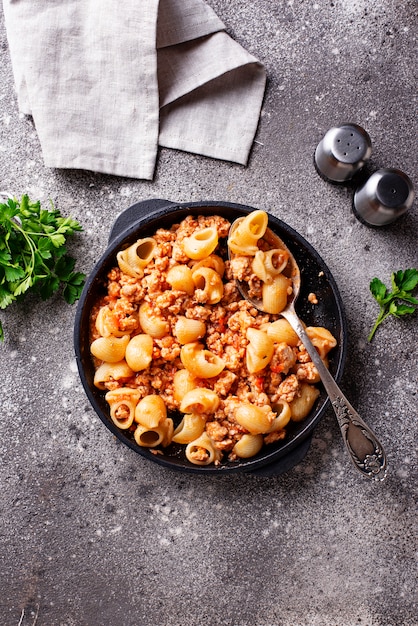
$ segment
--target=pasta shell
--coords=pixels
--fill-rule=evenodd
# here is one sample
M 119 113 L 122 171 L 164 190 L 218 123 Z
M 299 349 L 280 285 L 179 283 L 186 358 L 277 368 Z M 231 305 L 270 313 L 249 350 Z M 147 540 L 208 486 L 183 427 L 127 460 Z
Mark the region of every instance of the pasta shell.
M 175 372 L 173 380 L 174 395 L 174 399 L 179 406 L 183 398 L 188 392 L 196 387 L 195 379 L 190 373 L 187 369 L 180 369 Z
M 273 422 L 272 413 L 270 407 L 261 407 L 248 403 L 241 403 L 236 407 L 234 414 L 235 420 L 251 434 L 263 434 L 269 432 Z
M 186 265 L 176 265 L 169 269 L 167 273 L 166 280 L 171 286 L 175 290 L 184 291 L 189 295 L 193 295 L 195 289 L 195 285 L 192 276 L 192 270 Z
M 213 441 L 205 431 L 197 439 L 187 445 L 185 453 L 187 458 L 191 463 L 202 466 L 210 464 L 220 460 L 221 456 L 221 452 L 215 446 Z
M 127 345 L 125 354 L 125 358 L 129 366 L 135 372 L 141 371 L 147 368 L 150 364 L 152 360 L 153 348 L 154 343 L 152 337 L 147 334 L 139 334 L 132 338 Z
M 150 394 L 141 399 L 138 403 L 135 410 L 135 421 L 144 426 L 151 429 L 159 426 L 159 424 L 167 418 L 167 410 L 164 402 L 160 396 L 154 394 Z
M 237 457 L 242 458 L 249 458 L 253 456 L 258 453 L 261 449 L 263 445 L 263 437 L 261 434 L 255 435 L 248 434 L 244 434 L 238 442 L 234 446 L 232 451 Z
M 190 259 L 199 260 L 206 258 L 214 251 L 218 244 L 218 235 L 216 227 L 208 227 L 194 233 L 190 236 L 185 238 L 182 243 L 184 252 Z
M 125 360 L 123 360 L 116 363 L 102 363 L 96 371 L 94 378 L 94 385 L 100 389 L 107 389 L 104 383 L 112 381 L 119 381 L 124 379 L 128 379 L 134 376 L 134 372 L 129 367 Z
M 194 269 L 192 276 L 197 290 L 195 294 L 197 301 L 209 304 L 217 304 L 222 298 L 224 289 L 221 277 L 216 271 L 208 267 L 201 267 L 195 270 Z
M 203 413 L 210 414 L 215 413 L 219 406 L 219 396 L 212 390 L 200 387 L 196 387 L 187 393 L 182 400 L 180 406 L 180 411 L 187 413 Z
M 223 260 L 219 255 L 212 254 L 193 265 L 193 272 L 198 269 L 202 267 L 206 267 L 210 268 L 214 270 L 222 277 L 224 273 L 225 269 L 225 264 Z
M 152 428 L 148 428 L 142 425 L 138 425 L 134 432 L 134 438 L 137 444 L 142 447 L 146 447 L 153 448 L 159 445 L 163 442 L 165 435 L 165 429 L 162 427 Z
M 187 444 L 197 439 L 204 431 L 206 420 L 204 416 L 195 414 L 186 414 L 180 423 L 174 431 L 172 441 L 181 444 Z
M 224 361 L 219 357 L 210 351 L 205 349 L 203 345 L 197 342 L 193 342 L 184 345 L 181 349 L 180 358 L 185 368 L 194 376 L 200 378 L 211 378 L 216 376 L 221 373 L 225 366 Z
M 169 325 L 167 320 L 161 316 L 155 315 L 150 305 L 145 302 L 140 306 L 139 313 L 139 319 L 140 325 L 144 333 L 149 335 L 154 338 L 161 338 L 165 336 L 169 333 Z
M 112 336 L 106 337 L 100 337 L 93 341 L 90 348 L 92 354 L 97 358 L 103 361 L 110 363 L 121 361 L 125 355 L 126 348 L 130 340 L 130 335 L 124 335 L 121 337 L 116 337 Z
M 205 323 L 199 320 L 191 319 L 187 318 L 184 316 L 179 316 L 176 322 L 174 329 L 174 334 L 180 343 L 183 344 L 194 342 L 204 336 L 206 332 L 206 327 Z
M 139 393 L 137 390 L 130 388 L 118 388 L 108 392 L 105 397 L 110 407 L 110 415 L 113 422 L 121 429 L 129 429 L 134 420 L 135 408 L 139 400 Z

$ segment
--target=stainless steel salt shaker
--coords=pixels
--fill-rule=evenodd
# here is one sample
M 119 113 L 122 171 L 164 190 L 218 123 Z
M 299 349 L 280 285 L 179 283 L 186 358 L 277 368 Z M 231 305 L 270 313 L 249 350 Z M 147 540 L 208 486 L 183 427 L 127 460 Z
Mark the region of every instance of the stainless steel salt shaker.
M 385 168 L 377 171 L 372 174 L 363 185 L 356 189 L 353 198 L 353 209 L 356 216 L 365 223 L 374 226 L 383 226 L 393 222 L 411 207 L 414 199 L 414 191 L 412 183 L 408 176 L 403 172 L 397 169 L 389 168 Z
M 318 145 L 315 152 L 315 165 L 320 175 L 329 181 L 339 183 L 351 180 L 363 167 L 371 155 L 371 141 L 367 132 L 359 125 L 352 123 L 345 123 L 343 125 L 329 129 Z

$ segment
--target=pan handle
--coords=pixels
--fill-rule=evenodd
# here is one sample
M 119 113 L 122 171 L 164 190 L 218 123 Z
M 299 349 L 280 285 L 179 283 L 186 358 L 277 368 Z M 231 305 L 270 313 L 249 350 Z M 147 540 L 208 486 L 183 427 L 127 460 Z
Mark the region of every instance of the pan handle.
M 177 205 L 169 200 L 159 199 L 146 199 L 148 200 L 138 202 L 121 212 L 114 222 L 110 232 L 108 243 L 110 244 L 141 217 L 145 217 L 158 210 L 166 207 Z

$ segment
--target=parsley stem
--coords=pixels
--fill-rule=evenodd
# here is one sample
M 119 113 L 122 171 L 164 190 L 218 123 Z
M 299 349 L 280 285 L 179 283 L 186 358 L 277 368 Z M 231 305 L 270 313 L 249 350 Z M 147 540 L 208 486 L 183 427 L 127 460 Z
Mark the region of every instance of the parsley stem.
M 376 331 L 380 324 L 388 317 L 390 313 L 385 309 L 387 308 L 381 308 L 381 309 L 373 327 L 368 337 L 368 341 L 371 342 Z
M 27 232 L 13 219 L 8 219 L 9 222 L 15 230 L 19 231 L 23 236 L 29 248 L 30 256 L 30 262 L 31 263 L 27 264 L 25 256 L 22 257 L 25 263 L 25 268 L 26 274 L 24 278 L 20 281 L 20 285 L 31 275 L 35 266 L 35 254 L 36 248 L 31 238 L 27 236 Z

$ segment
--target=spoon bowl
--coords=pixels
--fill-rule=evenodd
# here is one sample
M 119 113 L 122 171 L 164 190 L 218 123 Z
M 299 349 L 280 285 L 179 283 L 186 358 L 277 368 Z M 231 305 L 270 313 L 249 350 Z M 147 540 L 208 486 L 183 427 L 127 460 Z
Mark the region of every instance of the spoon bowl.
M 278 235 L 267 227 L 262 238 L 271 248 L 283 250 L 288 254 L 288 262 L 282 273 L 291 280 L 292 290 L 289 294 L 285 308 L 280 311 L 280 315 L 287 320 L 302 342 L 316 368 L 333 407 L 347 451 L 354 466 L 362 475 L 370 479 L 381 481 L 385 479 L 387 471 L 387 460 L 385 452 L 377 437 L 371 429 L 362 419 L 346 398 L 328 370 L 306 332 L 304 327 L 295 310 L 295 303 L 300 291 L 301 283 L 301 274 L 299 266 L 291 251 Z M 250 296 L 248 282 L 237 280 L 237 286 L 242 296 L 261 312 L 265 312 L 262 300 Z M 230 232 L 231 236 L 244 218 L 239 218 L 231 224 Z M 228 253 L 231 260 L 235 256 L 228 244 Z

